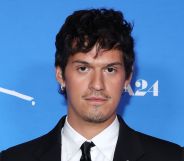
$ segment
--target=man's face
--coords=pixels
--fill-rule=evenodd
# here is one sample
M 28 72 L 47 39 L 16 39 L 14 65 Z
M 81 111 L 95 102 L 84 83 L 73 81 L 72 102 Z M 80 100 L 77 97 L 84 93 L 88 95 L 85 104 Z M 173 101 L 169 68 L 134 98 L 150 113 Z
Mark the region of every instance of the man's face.
M 64 80 L 61 76 L 61 71 L 60 67 L 56 68 L 56 77 L 58 81 L 66 87 L 68 107 L 68 120 L 82 121 L 94 123 L 112 122 L 116 115 L 116 110 L 122 94 L 124 87 L 128 85 L 129 81 L 125 79 L 125 71 L 122 57 L 122 53 L 118 50 L 114 50 L 104 51 L 100 50 L 96 56 L 96 45 L 90 52 L 86 53 L 77 53 L 70 57 L 66 66 L 65 71 L 65 76 Z

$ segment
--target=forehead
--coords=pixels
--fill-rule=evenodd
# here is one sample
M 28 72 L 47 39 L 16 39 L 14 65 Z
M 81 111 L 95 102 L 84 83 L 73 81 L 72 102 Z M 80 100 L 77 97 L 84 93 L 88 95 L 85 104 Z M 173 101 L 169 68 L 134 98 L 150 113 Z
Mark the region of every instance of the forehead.
M 76 61 L 83 61 L 93 64 L 93 63 L 96 64 L 94 63 L 100 64 L 98 63 L 103 64 L 108 64 L 116 62 L 124 64 L 123 63 L 123 53 L 119 50 L 115 49 L 107 50 L 109 51 L 105 50 L 102 50 L 102 49 L 98 51 L 97 50 L 95 46 L 92 50 L 86 53 L 84 53 L 80 52 L 73 55 L 69 57 L 68 64 L 69 64 Z

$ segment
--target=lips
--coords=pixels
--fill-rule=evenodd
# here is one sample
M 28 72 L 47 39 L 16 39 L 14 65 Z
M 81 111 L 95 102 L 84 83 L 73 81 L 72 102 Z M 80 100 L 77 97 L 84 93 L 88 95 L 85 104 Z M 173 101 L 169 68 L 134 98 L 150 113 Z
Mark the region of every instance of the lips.
M 90 104 L 93 105 L 100 105 L 104 104 L 107 100 L 107 98 L 101 97 L 88 97 L 84 99 Z

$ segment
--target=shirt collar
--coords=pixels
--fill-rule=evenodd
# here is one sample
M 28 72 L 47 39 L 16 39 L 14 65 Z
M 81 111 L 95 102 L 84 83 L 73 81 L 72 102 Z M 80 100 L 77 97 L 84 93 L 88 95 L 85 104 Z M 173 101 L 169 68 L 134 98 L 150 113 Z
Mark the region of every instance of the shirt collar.
M 66 150 L 68 155 L 67 158 L 69 159 L 76 153 L 80 150 L 80 146 L 86 141 L 86 138 L 85 138 L 81 135 L 74 129 L 71 127 L 67 120 L 67 116 L 65 122 L 63 129 L 62 127 L 62 139 L 63 137 L 62 144 L 64 144 L 66 147 L 65 151 Z
M 63 129 L 62 130 L 62 137 L 67 140 L 67 144 L 65 144 L 67 149 L 68 159 L 71 157 L 80 150 L 81 145 L 86 141 L 93 141 L 93 144 L 94 142 L 96 148 L 106 157 L 110 160 L 112 154 L 111 152 L 113 146 L 115 149 L 115 144 L 116 146 L 119 130 L 119 122 L 116 115 L 116 117 L 115 120 L 106 128 L 101 132 L 93 138 L 90 140 L 88 140 L 77 132 L 76 130 L 71 127 L 67 120 L 67 116 Z M 62 141 L 64 145 L 65 140 L 62 140 Z
M 93 138 L 92 139 L 93 142 L 96 146 L 105 156 L 106 157 L 110 160 L 111 159 L 112 151 L 113 151 L 115 150 L 111 148 L 113 147 L 115 148 L 117 142 L 119 131 L 119 122 L 117 118 L 117 116 L 114 121 L 106 128 L 101 132 Z

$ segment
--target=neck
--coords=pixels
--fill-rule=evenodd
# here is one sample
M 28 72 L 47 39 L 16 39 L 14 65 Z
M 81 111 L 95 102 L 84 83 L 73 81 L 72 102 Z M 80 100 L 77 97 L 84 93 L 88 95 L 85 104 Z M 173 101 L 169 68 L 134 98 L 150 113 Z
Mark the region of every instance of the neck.
M 103 122 L 92 122 L 86 121 L 75 116 L 70 116 L 68 113 L 68 122 L 72 128 L 73 128 L 84 137 L 89 140 L 90 140 L 97 135 L 111 124 L 115 119 L 116 115 L 112 115 L 109 119 Z

